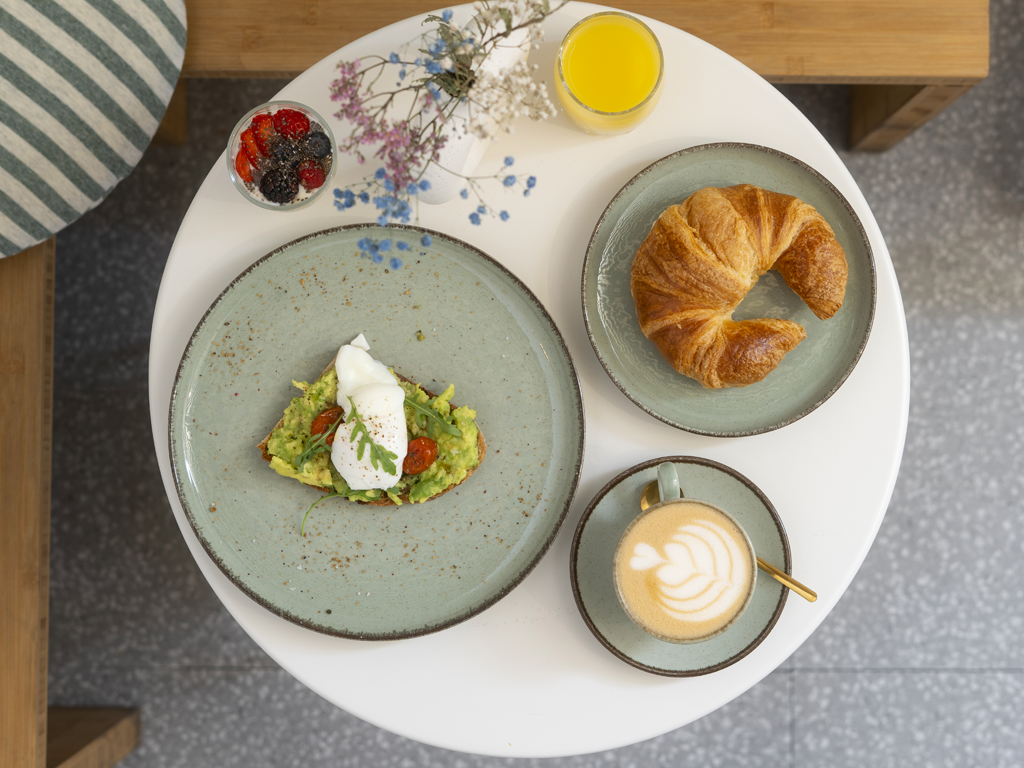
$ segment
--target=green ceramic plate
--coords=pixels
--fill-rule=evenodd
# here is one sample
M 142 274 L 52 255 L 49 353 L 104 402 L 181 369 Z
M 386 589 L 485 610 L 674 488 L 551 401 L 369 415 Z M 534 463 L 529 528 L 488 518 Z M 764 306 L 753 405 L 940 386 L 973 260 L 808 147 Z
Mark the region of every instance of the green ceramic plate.
M 421 245 L 424 229 L 356 225 L 317 232 L 272 251 L 235 279 L 213 304 L 196 329 L 179 366 L 170 408 L 170 452 L 179 496 L 190 523 L 210 556 L 239 588 L 269 610 L 300 625 L 329 634 L 362 639 L 395 639 L 437 631 L 483 611 L 515 587 L 543 556 L 560 527 L 577 487 L 584 442 L 582 403 L 576 372 L 558 330 L 535 296 L 505 268 L 468 245 L 431 231 L 432 244 Z M 271 471 L 255 446 L 274 427 L 293 395 L 292 379 L 313 381 L 342 346 L 362 331 L 370 342 L 372 354 L 436 393 L 454 383 L 456 404 L 473 406 L 487 444 L 486 458 L 476 473 L 456 489 L 428 503 L 378 509 L 331 498 L 313 510 L 304 539 L 298 531 L 304 510 L 321 494 Z M 389 253 L 405 258 L 399 269 L 361 257 L 357 243 L 363 237 L 402 239 L 417 247 Z
M 759 557 L 792 575 L 789 541 L 777 512 L 761 491 L 745 476 L 715 461 L 687 456 L 673 456 L 651 460 L 628 469 L 608 483 L 588 506 L 575 531 L 570 560 L 572 589 L 581 614 L 594 635 L 612 653 L 629 664 L 655 674 L 674 677 L 696 676 L 711 673 L 733 664 L 756 648 L 774 627 L 786 603 L 788 590 L 759 569 L 752 601 L 730 629 L 718 636 L 700 643 L 682 645 L 660 641 L 634 625 L 618 602 L 612 576 L 613 553 L 625 528 L 640 513 L 639 500 L 644 488 L 657 477 L 657 465 L 668 460 L 676 465 L 685 497 L 708 501 L 730 512 L 746 531 Z
M 848 202 L 829 181 L 804 163 L 774 150 L 753 145 L 724 143 L 698 146 L 664 157 L 637 174 L 611 201 L 593 233 L 584 262 L 582 295 L 585 320 L 591 342 L 605 370 L 620 389 L 644 411 L 678 428 L 704 435 L 730 437 L 763 433 L 785 426 L 810 413 L 832 395 L 852 372 L 867 342 L 874 316 L 876 280 L 872 253 L 864 229 Z M 844 306 L 828 321 L 820 321 L 773 270 L 766 273 L 737 309 L 734 318 L 778 317 L 798 322 L 808 335 L 764 381 L 744 388 L 709 390 L 675 371 L 640 331 L 630 290 L 630 272 L 635 252 L 662 211 L 705 186 L 727 186 L 748 183 L 799 197 L 815 207 L 828 221 L 845 250 L 850 270 Z

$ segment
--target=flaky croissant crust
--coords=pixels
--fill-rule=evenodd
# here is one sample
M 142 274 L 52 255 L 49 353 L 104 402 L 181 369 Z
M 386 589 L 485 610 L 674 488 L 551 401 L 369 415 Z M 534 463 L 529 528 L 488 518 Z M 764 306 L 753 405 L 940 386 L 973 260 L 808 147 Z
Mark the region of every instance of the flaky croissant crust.
M 733 322 L 732 313 L 763 273 L 774 267 L 819 319 L 831 318 L 843 304 L 848 271 L 845 255 L 830 226 L 813 207 L 794 197 L 746 184 L 725 188 L 704 188 L 663 212 L 635 254 L 631 275 L 631 289 L 641 329 L 676 370 L 699 381 L 706 388 L 741 387 L 763 380 L 806 335 L 802 326 L 787 320 L 766 318 Z

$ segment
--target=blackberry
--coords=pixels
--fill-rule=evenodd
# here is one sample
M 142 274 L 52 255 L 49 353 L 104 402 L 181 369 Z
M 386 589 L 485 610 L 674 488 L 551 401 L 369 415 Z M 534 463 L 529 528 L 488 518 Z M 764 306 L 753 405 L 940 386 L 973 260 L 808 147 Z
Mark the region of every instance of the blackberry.
M 297 195 L 299 184 L 299 178 L 292 170 L 274 169 L 265 174 L 260 183 L 260 191 L 269 201 L 280 204 L 290 202 Z
M 305 152 L 314 158 L 320 159 L 328 155 L 331 150 L 330 141 L 325 133 L 318 131 L 307 134 L 302 141 L 302 146 Z
M 303 158 L 302 150 L 297 141 L 282 141 L 272 148 L 271 152 L 274 159 L 279 167 L 284 169 L 295 170 Z

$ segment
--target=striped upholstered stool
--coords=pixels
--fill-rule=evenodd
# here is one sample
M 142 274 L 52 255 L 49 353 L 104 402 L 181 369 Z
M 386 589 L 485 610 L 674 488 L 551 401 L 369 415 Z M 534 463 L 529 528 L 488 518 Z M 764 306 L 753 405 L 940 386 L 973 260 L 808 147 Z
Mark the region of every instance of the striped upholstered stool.
M 133 749 L 140 739 L 140 713 L 136 710 L 47 708 L 50 440 L 55 234 L 102 201 L 136 165 L 159 126 L 178 79 L 184 55 L 186 26 L 184 0 L 0 0 L 0 682 L 0 765 L 32 767 L 111 766 Z
M 0 0 L 0 257 L 9 256 L 46 239 L 101 202 L 136 165 L 161 122 L 182 68 L 186 36 L 184 0 Z

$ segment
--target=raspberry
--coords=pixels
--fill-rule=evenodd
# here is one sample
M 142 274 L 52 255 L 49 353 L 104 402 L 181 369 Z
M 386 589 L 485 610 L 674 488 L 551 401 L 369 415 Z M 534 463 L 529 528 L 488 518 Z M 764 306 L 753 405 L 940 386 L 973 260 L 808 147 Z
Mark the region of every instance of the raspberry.
M 241 147 L 248 159 L 251 166 L 257 166 L 261 154 L 256 143 L 254 133 L 251 128 L 246 128 L 240 135 L 240 139 Z
M 265 156 L 269 156 L 272 143 L 276 137 L 276 133 L 274 128 L 273 119 L 269 114 L 263 113 L 253 117 L 251 125 L 255 142 L 260 153 Z
M 326 179 L 325 172 L 316 160 L 306 159 L 298 166 L 297 173 L 303 185 L 309 190 L 313 190 L 318 188 L 323 185 Z
M 328 155 L 331 150 L 330 141 L 325 133 L 321 131 L 311 132 L 305 136 L 301 143 L 304 151 L 314 158 L 322 158 Z
M 236 155 L 234 165 L 237 175 L 244 183 L 249 184 L 253 182 L 252 167 L 248 160 L 244 151 L 239 151 Z
M 280 204 L 290 202 L 297 194 L 299 181 L 298 177 L 294 172 L 278 169 L 274 169 L 265 174 L 260 184 L 260 191 L 269 201 Z
M 291 139 L 300 139 L 308 133 L 310 128 L 310 120 L 302 113 L 292 109 L 281 109 L 274 114 L 273 119 L 274 126 L 279 133 L 286 138 Z

